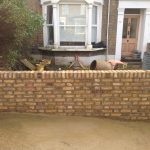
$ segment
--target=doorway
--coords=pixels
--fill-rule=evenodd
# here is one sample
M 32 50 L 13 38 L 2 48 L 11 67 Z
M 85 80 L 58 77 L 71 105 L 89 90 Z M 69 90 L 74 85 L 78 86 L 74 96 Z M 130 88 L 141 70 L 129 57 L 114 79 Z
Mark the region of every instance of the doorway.
M 122 56 L 132 56 L 134 50 L 137 49 L 138 40 L 139 26 L 140 19 L 140 15 L 137 15 L 125 14 L 123 28 L 123 34 L 122 39 L 123 37 L 122 48 Z

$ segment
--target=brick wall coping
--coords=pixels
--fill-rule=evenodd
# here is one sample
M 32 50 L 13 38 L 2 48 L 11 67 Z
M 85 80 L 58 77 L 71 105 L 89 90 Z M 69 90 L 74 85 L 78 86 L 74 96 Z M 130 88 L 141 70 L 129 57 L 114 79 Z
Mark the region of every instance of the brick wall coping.
M 135 78 L 133 77 L 140 78 L 150 78 L 150 70 L 146 71 L 142 70 L 128 70 L 106 71 L 90 71 L 92 70 L 87 71 L 81 70 L 83 71 L 45 71 L 41 72 L 35 71 L 0 71 L 0 76 L 1 80 L 3 78 L 17 79 L 15 78 L 40 78 L 44 79 L 55 78 L 77 78 L 81 79 L 94 78 L 116 78 L 120 77 L 127 78 Z

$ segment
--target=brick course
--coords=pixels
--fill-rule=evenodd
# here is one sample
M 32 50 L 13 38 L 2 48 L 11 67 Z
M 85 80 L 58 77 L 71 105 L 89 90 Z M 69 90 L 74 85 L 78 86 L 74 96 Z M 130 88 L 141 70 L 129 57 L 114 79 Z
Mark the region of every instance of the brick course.
M 150 120 L 150 71 L 59 71 L 53 71 L 49 72 L 0 72 L 0 112 L 18 112 L 45 113 L 52 114 L 75 115 L 86 116 L 103 117 L 120 119 L 139 120 Z

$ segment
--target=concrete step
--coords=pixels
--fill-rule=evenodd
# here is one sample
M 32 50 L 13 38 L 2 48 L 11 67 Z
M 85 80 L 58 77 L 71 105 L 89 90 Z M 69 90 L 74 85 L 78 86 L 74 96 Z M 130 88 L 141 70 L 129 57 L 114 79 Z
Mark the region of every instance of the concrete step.
M 141 58 L 137 58 L 129 57 L 123 57 L 122 56 L 121 61 L 126 62 L 141 62 L 143 60 Z
M 142 68 L 142 62 L 127 62 L 128 64 L 128 69 L 133 70 L 141 70 Z
M 131 70 L 142 70 L 142 65 L 138 66 L 140 65 L 128 65 L 128 68 L 126 69 Z
M 139 59 L 135 58 L 137 59 L 130 57 L 125 57 L 127 58 L 122 58 L 122 60 L 120 61 L 126 62 L 128 64 L 128 68 L 126 69 L 133 70 L 141 70 L 142 68 L 142 61 L 139 57 Z
M 127 65 L 142 65 L 142 62 L 125 62 L 129 64 Z

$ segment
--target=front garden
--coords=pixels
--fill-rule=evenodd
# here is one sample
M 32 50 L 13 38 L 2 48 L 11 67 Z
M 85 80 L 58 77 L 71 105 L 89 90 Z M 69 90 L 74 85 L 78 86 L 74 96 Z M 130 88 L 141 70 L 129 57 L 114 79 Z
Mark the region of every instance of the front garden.
M 26 70 L 42 71 L 45 70 L 90 70 L 91 68 L 90 66 L 85 66 L 80 59 L 80 58 L 74 60 L 74 61 L 67 65 L 55 65 L 55 61 L 51 60 L 36 59 L 35 57 L 31 57 L 31 50 L 34 44 L 33 42 L 33 38 L 37 32 L 41 29 L 43 22 L 43 20 L 41 16 L 28 8 L 25 2 L 27 2 L 24 0 L 0 0 L 0 23 L 4 25 L 0 27 L 0 34 L 1 32 L 0 41 L 0 50 L 1 56 L 0 61 L 1 63 L 0 70 L 21 70 L 19 71 Z M 115 69 L 120 70 L 126 70 L 134 68 L 137 69 L 141 69 L 141 64 L 136 67 L 132 67 L 128 66 L 125 63 L 124 65 L 116 63 L 115 66 L 111 62 L 111 66 L 110 67 L 110 62 L 99 61 L 97 65 L 97 66 L 94 67 L 94 70 L 110 70 Z M 92 70 L 93 70 L 93 66 L 92 65 Z M 38 49 L 37 47 L 36 50 Z

